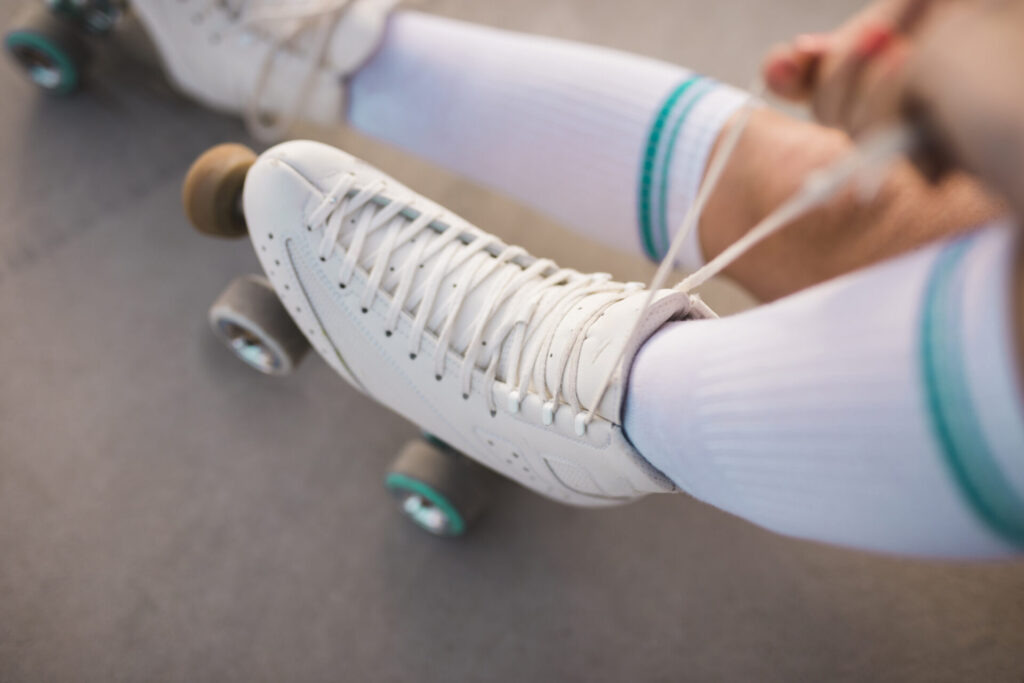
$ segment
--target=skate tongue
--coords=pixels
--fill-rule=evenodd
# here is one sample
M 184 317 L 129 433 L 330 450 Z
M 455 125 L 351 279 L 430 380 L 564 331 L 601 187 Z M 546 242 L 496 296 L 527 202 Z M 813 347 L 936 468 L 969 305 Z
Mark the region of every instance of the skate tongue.
M 586 330 L 577 367 L 567 367 L 567 372 L 576 372 L 574 384 L 581 404 L 587 410 L 591 410 L 601 384 L 614 363 L 621 357 L 620 367 L 615 370 L 611 383 L 595 413 L 614 424 L 621 424 L 621 416 L 626 384 L 633 361 L 639 349 L 658 329 L 671 320 L 711 317 L 713 313 L 700 300 L 672 290 L 663 290 L 657 294 L 649 309 L 645 312 L 632 342 L 626 338 L 642 310 L 649 292 L 641 290 L 612 305 Z M 570 326 L 568 319 L 559 329 L 558 334 Z M 628 343 L 629 347 L 622 354 L 623 345 Z

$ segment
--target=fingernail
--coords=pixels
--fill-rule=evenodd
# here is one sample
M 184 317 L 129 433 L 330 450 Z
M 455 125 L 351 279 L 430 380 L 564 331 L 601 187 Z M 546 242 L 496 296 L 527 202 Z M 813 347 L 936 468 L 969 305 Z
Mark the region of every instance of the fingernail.
M 855 49 L 855 54 L 862 59 L 869 59 L 884 51 L 891 43 L 893 39 L 893 33 L 888 27 L 874 26 L 864 30 L 856 44 Z
M 774 82 L 789 82 L 794 80 L 798 77 L 799 73 L 798 67 L 792 60 L 786 59 L 780 59 L 770 66 L 768 75 Z

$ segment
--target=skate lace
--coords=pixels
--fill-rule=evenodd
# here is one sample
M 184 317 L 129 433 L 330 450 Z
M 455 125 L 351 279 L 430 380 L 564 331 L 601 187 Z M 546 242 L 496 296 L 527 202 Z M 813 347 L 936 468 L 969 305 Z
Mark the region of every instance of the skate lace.
M 870 200 L 882 186 L 886 171 L 897 159 L 913 150 L 922 141 L 918 132 L 908 124 L 900 124 L 891 128 L 875 131 L 859 141 L 859 145 L 829 166 L 811 173 L 793 195 L 760 221 L 746 234 L 711 261 L 676 285 L 673 290 L 689 295 L 765 240 L 793 223 L 796 219 L 825 204 L 853 184 L 859 191 L 859 198 L 864 202 Z M 585 425 L 591 422 L 628 348 L 636 342 L 645 313 L 653 303 L 656 292 L 666 285 L 675 265 L 677 257 L 691 232 L 696 229 L 706 204 L 715 190 L 753 115 L 768 90 L 763 82 L 756 81 L 749 90 L 750 94 L 711 160 L 697 194 L 648 288 L 648 293 L 637 317 L 614 363 L 610 365 L 587 414 L 580 418 Z
M 507 410 L 516 413 L 530 390 L 542 397 L 542 423 L 551 425 L 561 404 L 574 409 L 577 434 L 585 434 L 586 412 L 576 392 L 577 371 L 588 329 L 607 309 L 643 286 L 614 282 L 608 274 L 586 274 L 559 267 L 550 260 L 532 258 L 523 248 L 505 245 L 500 240 L 436 208 L 388 197 L 388 184 L 382 180 L 359 188 L 355 175 L 348 174 L 341 178 L 307 219 L 307 230 L 323 230 L 318 250 L 319 259 L 327 261 L 337 249 L 344 254 L 337 277 L 339 287 L 347 288 L 361 265 L 368 281 L 359 303 L 366 314 L 378 297 L 390 298 L 384 333 L 392 337 L 403 312 L 413 316 L 408 352 L 413 360 L 420 354 L 425 333 L 435 335 L 434 370 L 437 381 L 444 379 L 450 351 L 462 357 L 459 373 L 463 399 L 471 398 L 475 371 L 483 370 L 483 393 L 492 416 L 498 411 L 493 389 L 495 382 L 504 381 L 511 387 Z M 604 294 L 577 328 L 571 343 L 554 343 L 559 324 L 571 310 L 594 294 Z M 474 315 L 465 310 L 468 297 L 486 287 L 485 300 Z M 461 351 L 454 346 L 456 332 L 467 327 L 471 331 L 469 343 Z M 455 281 L 451 297 L 442 302 L 441 288 L 452 277 Z M 367 244 L 376 232 L 378 245 L 372 253 Z M 414 283 L 421 282 L 419 302 L 414 301 Z M 390 294 L 384 288 L 386 276 L 391 284 Z M 352 228 L 343 236 L 342 229 L 347 223 Z M 440 323 L 429 325 L 440 314 Z M 404 257 L 395 255 L 407 247 Z
M 259 30 L 271 44 L 260 66 L 256 84 L 243 112 L 246 126 L 255 137 L 266 142 L 280 140 L 296 122 L 311 96 L 319 72 L 327 55 L 331 38 L 339 21 L 354 0 L 209 0 L 206 10 L 222 7 L 241 28 Z M 308 71 L 296 88 L 291 104 L 286 111 L 273 114 L 261 104 L 274 70 L 274 62 L 301 36 L 308 36 Z

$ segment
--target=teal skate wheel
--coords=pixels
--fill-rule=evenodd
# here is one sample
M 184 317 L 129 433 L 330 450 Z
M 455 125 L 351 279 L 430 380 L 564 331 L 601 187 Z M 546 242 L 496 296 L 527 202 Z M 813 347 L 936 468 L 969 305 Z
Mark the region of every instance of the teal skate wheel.
M 385 482 L 387 488 L 398 502 L 401 512 L 420 528 L 434 535 L 444 537 L 458 537 L 464 535 L 483 512 L 491 492 L 493 475 L 482 466 L 435 440 L 422 439 L 408 443 L 390 469 Z
M 6 35 L 4 41 L 5 50 L 32 82 L 45 91 L 61 94 L 71 94 L 80 87 L 84 70 L 88 60 L 88 50 L 86 44 L 70 24 L 50 15 L 45 7 L 35 6 L 20 24 Z

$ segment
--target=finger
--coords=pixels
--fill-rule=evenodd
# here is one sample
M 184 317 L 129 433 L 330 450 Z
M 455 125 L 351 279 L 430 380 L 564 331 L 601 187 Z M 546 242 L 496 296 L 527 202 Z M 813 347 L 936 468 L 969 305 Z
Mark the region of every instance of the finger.
M 899 6 L 894 23 L 894 28 L 899 31 L 905 33 L 910 33 L 916 28 L 929 12 L 940 0 L 904 0 L 901 8 Z
M 857 73 L 861 67 L 860 61 L 850 55 L 841 59 L 838 63 L 831 65 L 830 70 L 820 76 L 815 84 L 812 100 L 812 109 L 817 120 L 825 125 L 836 127 L 842 127 L 844 113 L 852 96 L 852 91 L 856 88 Z
M 814 112 L 819 121 L 824 124 L 849 130 L 851 122 L 850 112 L 858 96 L 861 76 L 871 63 L 889 48 L 893 40 L 892 30 L 886 25 L 872 24 L 863 28 L 844 57 L 823 76 L 818 84 L 813 101 Z
M 851 104 L 845 128 L 855 137 L 885 125 L 893 125 L 900 120 L 906 96 L 906 67 L 909 51 L 907 43 L 901 42 L 892 46 L 885 54 L 878 57 L 864 69 L 860 76 L 857 96 Z
M 774 95 L 793 101 L 800 101 L 806 97 L 806 93 L 802 85 L 800 67 L 797 61 L 795 51 L 791 45 L 781 45 L 772 48 L 764 60 L 762 68 L 762 75 L 767 86 Z
M 819 62 L 829 49 L 829 40 L 827 36 L 806 35 L 798 37 L 793 43 L 774 47 L 765 58 L 762 70 L 765 82 L 773 93 L 783 98 L 799 102 L 806 101 L 810 96 Z
M 805 94 L 804 99 L 808 99 L 815 88 L 820 72 L 823 63 L 835 48 L 837 42 L 834 34 L 804 34 L 795 40 L 796 59 L 801 75 L 801 86 Z
M 827 55 L 833 48 L 835 44 L 835 37 L 831 34 L 803 34 L 794 39 L 793 46 L 793 50 L 801 56 L 812 59 L 818 59 Z

